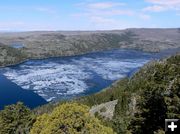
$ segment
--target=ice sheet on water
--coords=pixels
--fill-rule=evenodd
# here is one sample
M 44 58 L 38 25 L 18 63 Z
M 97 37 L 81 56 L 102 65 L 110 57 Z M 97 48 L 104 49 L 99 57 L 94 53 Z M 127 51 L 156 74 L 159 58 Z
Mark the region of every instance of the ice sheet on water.
M 68 60 L 63 58 L 55 59 L 51 59 L 32 61 L 27 62 L 22 64 L 15 67 L 5 68 L 4 75 L 13 82 L 20 86 L 24 89 L 32 90 L 44 98 L 48 101 L 56 100 L 64 96 L 72 96 L 80 94 L 84 92 L 90 88 L 88 84 L 87 85 L 87 80 L 92 81 L 96 75 L 101 78 L 108 81 L 112 81 L 116 80 L 125 76 L 132 70 L 141 66 L 150 60 L 146 58 L 139 58 L 127 59 L 129 58 L 124 59 L 117 57 L 119 53 L 111 55 L 109 52 L 107 55 L 99 56 L 81 56 L 78 58 L 73 57 L 69 57 Z
M 44 90 L 57 90 L 58 92 L 58 89 L 63 91 L 63 94 L 69 94 L 67 95 L 76 94 L 83 92 L 87 87 L 83 80 L 89 78 L 89 74 L 84 72 L 83 69 L 80 68 L 76 66 L 72 65 L 57 64 L 53 67 L 52 68 L 51 64 L 47 63 L 46 65 L 36 66 L 31 66 L 27 65 L 28 69 L 27 70 L 25 65 L 19 67 L 22 69 L 8 69 L 8 71 L 4 73 L 6 77 L 14 82 L 18 85 L 25 89 L 32 89 L 39 92 L 36 92 L 43 97 L 48 100 L 51 100 L 47 94 L 48 97 L 42 96 L 42 93 L 39 91 L 43 92 L 44 94 Z

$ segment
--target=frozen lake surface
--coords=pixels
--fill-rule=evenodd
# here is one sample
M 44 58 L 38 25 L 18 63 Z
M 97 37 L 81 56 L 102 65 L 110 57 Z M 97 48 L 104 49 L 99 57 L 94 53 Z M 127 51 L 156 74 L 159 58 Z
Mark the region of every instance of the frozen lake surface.
M 140 67 L 151 60 L 161 57 L 161 54 L 148 53 L 132 50 L 122 50 L 114 50 L 85 54 L 85 55 L 65 57 L 54 58 L 50 58 L 41 60 L 30 60 L 21 64 L 9 67 L 4 68 L 0 70 L 0 77 L 5 76 L 6 80 L 11 82 L 15 84 L 14 88 L 20 88 L 23 90 L 31 91 L 41 97 L 47 101 L 56 101 L 91 94 L 99 91 L 107 87 L 115 81 L 124 77 L 129 76 L 132 74 Z M 4 95 L 11 91 L 8 88 L 7 93 L 3 91 Z M 1 80 L 1 87 L 3 84 Z
M 28 90 L 32 90 L 36 93 L 41 96 L 48 101 L 57 100 L 70 97 L 89 94 L 90 93 L 96 92 L 110 85 L 114 81 L 124 77 L 128 75 L 136 69 L 140 67 L 146 63 L 155 56 L 152 54 L 131 50 L 112 50 L 114 51 L 109 51 L 94 53 L 78 56 L 58 58 L 52 58 L 41 60 L 31 60 L 22 64 L 21 64 L 3 69 L 2 74 L 14 83 L 24 89 Z

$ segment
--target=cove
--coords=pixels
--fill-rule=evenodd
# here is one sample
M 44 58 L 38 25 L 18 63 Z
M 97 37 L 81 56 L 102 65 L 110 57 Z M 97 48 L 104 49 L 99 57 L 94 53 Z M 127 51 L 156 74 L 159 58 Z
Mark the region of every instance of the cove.
M 23 89 L 19 86 L 18 86 L 14 83 L 9 80 L 4 76 L 1 73 L 0 75 L 0 110 L 4 108 L 4 106 L 17 103 L 18 102 L 22 102 L 27 106 L 30 108 L 33 108 L 47 103 L 44 99 L 32 91 Z

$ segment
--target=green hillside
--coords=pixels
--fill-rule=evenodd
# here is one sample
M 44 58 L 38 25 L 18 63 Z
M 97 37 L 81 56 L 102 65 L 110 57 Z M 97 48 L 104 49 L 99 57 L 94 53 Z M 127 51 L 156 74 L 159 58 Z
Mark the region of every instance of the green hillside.
M 130 79 L 126 78 L 118 82 L 108 89 L 96 94 L 79 99 L 78 102 L 91 106 L 113 100 L 118 99 L 118 104 L 116 105 L 114 118 L 110 121 L 105 121 L 105 124 L 112 126 L 117 133 L 127 133 L 144 134 L 144 133 L 148 134 L 152 134 L 156 131 L 164 130 L 164 118 L 180 118 L 180 55 L 178 55 L 156 62 L 152 62 L 146 65 L 142 68 Z
M 0 67 L 11 65 L 19 63 L 27 59 L 27 56 L 21 51 L 23 50 L 20 50 L 4 45 L 0 43 Z

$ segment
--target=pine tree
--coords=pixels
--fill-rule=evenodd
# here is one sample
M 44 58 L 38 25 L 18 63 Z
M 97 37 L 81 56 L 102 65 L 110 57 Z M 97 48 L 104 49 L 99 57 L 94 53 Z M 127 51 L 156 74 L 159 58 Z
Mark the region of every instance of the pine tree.
M 34 116 L 28 108 L 21 103 L 19 101 L 19 103 L 7 106 L 6 106 L 4 110 L 0 111 L 0 134 L 17 134 L 15 133 L 22 134 L 28 134 L 29 131 L 34 121 Z

